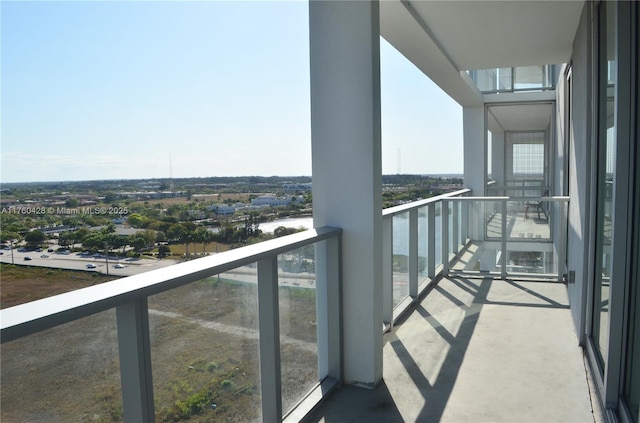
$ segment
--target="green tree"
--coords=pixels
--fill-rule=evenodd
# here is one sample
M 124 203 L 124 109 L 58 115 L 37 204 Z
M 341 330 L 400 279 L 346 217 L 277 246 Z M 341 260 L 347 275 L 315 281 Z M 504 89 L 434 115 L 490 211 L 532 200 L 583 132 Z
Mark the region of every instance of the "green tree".
M 170 252 L 170 248 L 166 245 L 160 245 L 158 249 L 158 256 L 159 258 L 163 258 L 167 256 Z
M 203 254 L 206 254 L 206 246 L 213 241 L 213 234 L 208 230 L 206 228 L 200 227 L 194 232 L 194 239 L 195 241 L 203 244 Z
M 37 247 L 41 245 L 47 238 L 46 234 L 43 232 L 39 230 L 34 230 L 32 231 L 31 231 L 25 235 L 25 240 L 30 247 Z
M 130 246 L 134 249 L 135 252 L 140 252 L 143 248 L 147 246 L 147 242 L 145 238 L 141 233 L 138 233 L 131 236 L 129 242 Z
M 144 228 L 148 227 L 151 222 L 149 218 L 138 213 L 132 213 L 132 214 L 128 216 L 127 220 L 130 225 L 135 228 Z
M 14 242 L 18 241 L 22 239 L 22 237 L 19 233 L 11 231 L 3 230 L 1 231 L 0 232 L 0 242 L 5 243 L 10 242 Z
M 91 250 L 92 252 L 96 252 L 104 248 L 105 238 L 106 240 L 105 234 L 103 234 L 98 231 L 92 231 L 82 239 L 83 248 Z

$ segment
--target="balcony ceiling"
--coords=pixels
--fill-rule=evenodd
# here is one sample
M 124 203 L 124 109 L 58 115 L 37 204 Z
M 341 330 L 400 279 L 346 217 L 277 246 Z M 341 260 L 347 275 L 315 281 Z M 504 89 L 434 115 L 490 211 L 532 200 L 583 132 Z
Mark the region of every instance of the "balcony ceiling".
M 584 1 L 415 1 L 407 2 L 393 0 L 380 2 L 381 35 L 393 45 L 446 92 L 463 106 L 480 105 L 480 94 L 460 72 L 473 69 L 565 63 L 570 60 L 573 42 Z
M 552 109 L 552 105 L 547 102 L 542 104 L 530 104 L 491 106 L 488 109 L 487 121 L 489 130 L 495 133 L 510 131 L 531 131 L 544 130 L 548 129 L 551 123 Z

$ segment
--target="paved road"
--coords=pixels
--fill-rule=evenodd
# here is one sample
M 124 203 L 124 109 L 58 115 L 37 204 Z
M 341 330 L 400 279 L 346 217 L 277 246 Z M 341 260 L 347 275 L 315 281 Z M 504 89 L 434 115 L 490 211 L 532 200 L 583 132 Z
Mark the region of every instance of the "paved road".
M 67 255 L 59 254 L 55 252 L 19 252 L 16 248 L 13 252 L 13 262 L 17 265 L 23 265 L 75 270 L 92 271 L 107 274 L 106 260 L 102 258 L 87 257 L 74 253 Z M 155 269 L 169 266 L 178 263 L 174 260 L 136 259 L 124 259 L 114 260 L 110 258 L 108 262 L 108 273 L 111 275 L 128 276 L 149 271 Z M 12 263 L 12 251 L 3 249 L 0 258 L 0 263 Z M 123 268 L 114 268 L 117 263 L 126 266 Z M 97 267 L 88 269 L 87 265 L 91 263 Z M 42 258 L 41 255 L 48 255 L 48 258 Z M 30 257 L 32 260 L 25 260 L 25 257 Z
M 107 274 L 106 262 L 104 258 L 95 258 L 91 256 L 81 256 L 77 253 L 65 255 L 54 252 L 19 252 L 16 248 L 13 252 L 13 264 L 95 272 Z M 116 260 L 109 258 L 108 275 L 129 276 L 173 265 L 178 261 L 165 259 L 160 260 L 154 259 L 122 259 Z M 315 275 L 306 273 L 295 274 L 279 271 L 279 286 L 292 286 L 308 288 L 315 288 Z M 221 274 L 221 278 L 234 280 L 242 282 L 256 283 L 257 279 L 256 267 L 244 266 Z M 12 263 L 12 251 L 2 250 L 0 257 L 0 263 Z M 91 269 L 86 266 L 91 263 L 97 267 Z M 124 265 L 124 268 L 115 268 L 116 264 Z M 42 259 L 41 255 L 49 255 Z M 31 260 L 24 259 L 29 256 Z

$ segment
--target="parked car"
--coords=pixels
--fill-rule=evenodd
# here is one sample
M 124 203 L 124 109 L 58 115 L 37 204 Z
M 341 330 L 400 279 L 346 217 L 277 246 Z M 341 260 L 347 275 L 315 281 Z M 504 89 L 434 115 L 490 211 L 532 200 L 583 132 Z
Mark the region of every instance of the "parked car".
M 48 252 L 52 252 L 55 250 L 52 248 L 50 248 L 46 251 Z
M 85 266 L 89 269 L 97 268 L 96 267 L 96 265 L 91 263 L 90 263 Z

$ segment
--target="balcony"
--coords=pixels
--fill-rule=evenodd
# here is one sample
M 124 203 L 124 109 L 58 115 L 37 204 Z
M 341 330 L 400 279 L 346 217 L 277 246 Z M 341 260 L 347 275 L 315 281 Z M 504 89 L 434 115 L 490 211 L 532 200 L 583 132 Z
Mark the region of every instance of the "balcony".
M 604 420 L 589 396 L 596 394 L 587 378 L 583 353 L 577 342 L 571 319 L 565 285 L 552 282 L 499 280 L 477 278 L 450 277 L 441 279 L 393 330 L 385 335 L 384 356 L 384 382 L 373 390 L 346 386 L 331 397 L 307 422 L 476 422 L 481 421 L 504 422 L 598 422 Z
M 474 70 L 467 71 L 472 80 L 478 89 L 484 94 L 537 91 L 551 90 L 555 89 L 554 80 L 554 65 L 544 65 L 540 66 L 529 66 Z
M 341 229 L 320 228 L 2 310 L 2 420 L 27 421 L 54 417 L 62 422 L 89 418 L 106 421 L 173 421 L 186 418 L 202 422 L 219 415 L 239 421 L 298 421 L 342 382 L 343 311 L 352 306 L 341 301 Z M 567 198 L 468 197 L 469 189 L 383 210 L 383 279 L 384 383 L 372 391 L 346 387 L 331 398 L 314 418 L 330 420 L 351 414 L 356 421 L 368 421 L 367 412 L 392 421 L 477 421 L 478 415 L 492 421 L 511 421 L 518 415 L 537 421 L 584 421 L 591 409 L 583 361 L 572 327 L 565 285 L 557 282 L 562 279 Z M 539 226 L 535 236 L 519 237 L 533 225 Z

